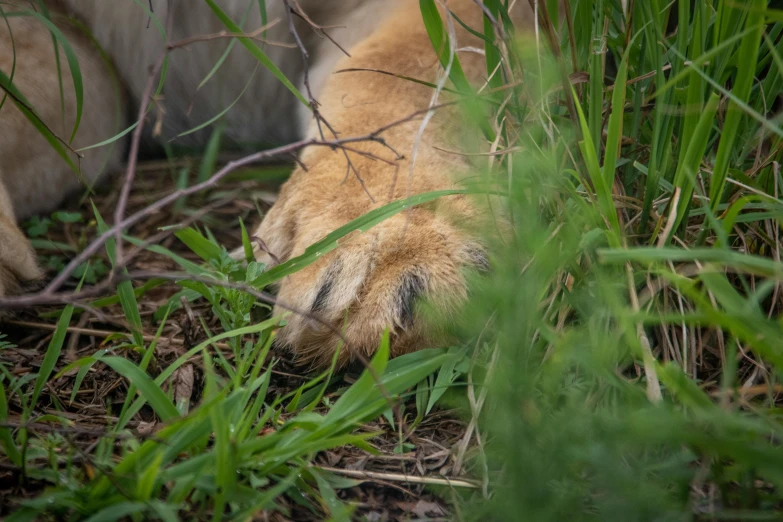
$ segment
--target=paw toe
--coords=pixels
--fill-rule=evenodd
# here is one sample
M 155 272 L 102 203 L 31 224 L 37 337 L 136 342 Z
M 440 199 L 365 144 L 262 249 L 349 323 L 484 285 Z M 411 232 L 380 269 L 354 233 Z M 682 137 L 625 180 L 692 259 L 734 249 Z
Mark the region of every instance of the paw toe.
M 371 357 L 379 345 L 382 334 L 388 328 L 390 332 L 392 357 L 444 341 L 441 331 L 428 321 L 419 304 L 425 300 L 436 311 L 436 315 L 449 317 L 467 297 L 466 269 L 481 272 L 489 270 L 489 260 L 485 249 L 456 230 L 432 218 L 400 234 L 407 224 L 402 217 L 400 223 L 383 225 L 334 251 L 302 270 L 287 277 L 280 284 L 279 300 L 303 313 L 290 315 L 287 326 L 279 332 L 279 343 L 288 347 L 301 362 L 322 366 L 328 365 L 342 341 L 338 363 L 342 364 Z
M 426 293 L 427 287 L 427 279 L 422 273 L 415 271 L 403 275 L 395 300 L 396 311 L 396 322 L 402 329 L 407 330 L 414 326 L 414 318 L 415 306 L 417 299 Z

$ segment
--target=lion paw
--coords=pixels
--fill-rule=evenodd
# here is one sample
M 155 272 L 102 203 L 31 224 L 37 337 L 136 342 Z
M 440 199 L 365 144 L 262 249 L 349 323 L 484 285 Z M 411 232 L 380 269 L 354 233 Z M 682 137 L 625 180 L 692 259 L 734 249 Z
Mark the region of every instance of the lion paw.
M 279 333 L 277 342 L 293 351 L 299 361 L 320 366 L 328 365 L 342 340 L 338 364 L 369 358 L 379 345 L 382 334 L 388 327 L 391 338 L 391 355 L 395 356 L 445 341 L 443 335 L 425 317 L 420 303 L 425 300 L 439 316 L 452 314 L 467 297 L 466 269 L 484 270 L 489 266 L 485 250 L 465 232 L 431 208 L 418 207 L 393 216 L 365 232 L 350 234 L 340 241 L 340 246 L 305 268 L 284 278 L 280 284 L 276 314 L 287 309 L 299 312 L 288 315 L 288 324 Z M 295 203 L 282 198 L 267 216 L 256 234 L 264 243 L 265 252 L 259 249 L 256 253 L 258 259 L 273 264 L 299 255 L 310 245 L 345 222 L 329 212 L 313 212 L 313 204 Z

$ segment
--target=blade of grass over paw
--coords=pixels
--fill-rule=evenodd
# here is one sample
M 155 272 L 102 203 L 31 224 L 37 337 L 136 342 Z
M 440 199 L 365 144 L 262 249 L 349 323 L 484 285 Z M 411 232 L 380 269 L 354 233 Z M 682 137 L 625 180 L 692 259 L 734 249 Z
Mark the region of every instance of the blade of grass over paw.
M 278 280 L 303 268 L 322 256 L 338 247 L 340 239 L 355 231 L 364 232 L 381 222 L 406 209 L 435 200 L 441 197 L 473 193 L 469 190 L 457 189 L 428 192 L 416 195 L 403 200 L 394 201 L 379 208 L 373 210 L 330 233 L 323 239 L 306 248 L 304 253 L 281 264 L 265 272 L 253 282 L 254 286 L 262 288 Z

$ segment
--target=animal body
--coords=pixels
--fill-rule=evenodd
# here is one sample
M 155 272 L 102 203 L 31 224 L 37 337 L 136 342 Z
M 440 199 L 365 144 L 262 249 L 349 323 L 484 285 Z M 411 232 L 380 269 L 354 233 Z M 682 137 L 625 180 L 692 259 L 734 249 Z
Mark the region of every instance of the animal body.
M 415 0 L 265 0 L 269 25 L 264 31 L 258 0 L 214 0 L 248 34 L 264 39 L 264 52 L 304 93 L 305 64 L 288 27 L 287 5 L 326 31 L 349 55 L 297 16 L 294 23 L 309 54 L 309 87 L 330 130 L 318 127 L 311 111 L 239 44 L 232 45 L 223 25 L 205 0 L 46 0 L 50 16 L 76 53 L 84 84 L 84 109 L 72 147 L 78 148 L 102 142 L 130 124 L 128 116 L 136 113 L 152 69 L 171 42 L 194 41 L 170 51 L 162 97 L 155 100 L 146 141 L 170 140 L 235 104 L 222 118 L 225 139 L 239 143 L 285 143 L 304 137 L 364 136 L 430 106 L 434 89 L 402 77 L 436 83 L 443 73 Z M 339 248 L 281 282 L 278 300 L 318 316 L 333 329 L 294 314 L 278 337 L 304 361 L 329 362 L 338 343 L 337 330 L 342 331 L 347 344 L 341 362 L 373 353 L 385 328 L 390 328 L 393 356 L 436 342 L 438 336 L 420 320 L 416 300 L 424 296 L 446 314 L 466 298 L 465 269 L 486 267 L 486 252 L 482 239 L 461 225 L 482 220 L 486 213 L 466 196 L 454 196 L 398 214 L 365 232 L 347 237 Z M 302 150 L 297 167 L 255 233 L 267 246 L 254 254 L 270 266 L 302 253 L 306 247 L 340 226 L 388 202 L 427 191 L 457 187 L 468 166 L 464 156 L 450 152 L 459 147 L 460 113 L 454 109 L 439 110 L 424 129 L 420 117 L 387 128 L 379 135 L 386 142 L 356 142 L 348 151 L 313 146 Z M 17 225 L 20 219 L 54 209 L 68 193 L 96 180 L 102 172 L 118 172 L 126 153 L 122 141 L 86 150 L 80 164 L 83 180 L 76 176 L 15 105 L 7 100 L 0 110 L 0 295 L 18 292 L 24 283 L 41 277 L 33 251 Z M 9 76 L 39 116 L 59 136 L 68 138 L 75 122 L 76 100 L 64 53 L 60 50 L 59 71 L 50 28 L 30 12 L 37 3 L 13 0 L 4 2 L 5 23 L 0 23 L 0 71 Z M 479 86 L 487 77 L 482 42 L 441 11 L 457 38 L 455 50 L 468 78 Z M 450 0 L 443 2 L 465 25 L 482 28 L 482 8 L 472 0 Z M 533 13 L 527 2 L 518 2 L 514 12 L 523 26 L 533 24 Z M 209 128 L 178 139 L 182 144 L 203 145 L 209 137 Z M 99 50 L 108 56 L 119 80 Z

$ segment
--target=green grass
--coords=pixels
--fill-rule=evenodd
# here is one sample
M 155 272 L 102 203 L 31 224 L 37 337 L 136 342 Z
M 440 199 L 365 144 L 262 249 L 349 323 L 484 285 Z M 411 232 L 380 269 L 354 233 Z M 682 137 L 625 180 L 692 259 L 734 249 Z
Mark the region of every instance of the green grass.
M 783 349 L 780 302 L 779 171 L 781 132 L 771 106 L 781 90 L 780 11 L 766 10 L 766 2 L 633 2 L 633 13 L 624 17 L 619 1 L 572 2 L 574 34 L 564 25 L 557 30 L 567 72 L 588 71 L 589 79 L 574 91 L 577 115 L 570 114 L 560 95 L 541 96 L 563 86 L 553 58 L 540 59 L 524 45 L 507 45 L 510 63 L 520 63 L 527 84 L 540 81 L 545 89 L 520 88 L 515 100 L 532 101 L 521 117 L 506 111 L 501 146 L 523 150 L 504 157 L 516 227 L 515 248 L 501 249 L 492 283 L 481 286 L 469 313 L 476 333 L 491 315 L 496 336 L 484 349 L 496 355 L 484 425 L 487 443 L 477 450 L 477 469 L 495 486 L 493 502 L 467 498 L 466 518 L 552 520 L 664 520 L 771 519 L 780 516 L 783 455 L 778 395 Z M 577 49 L 573 71 L 570 50 Z
M 464 343 L 388 360 L 388 343 L 382 341 L 369 369 L 354 384 L 334 391 L 334 371 L 328 370 L 280 397 L 268 394 L 275 363 L 268 353 L 279 320 L 262 320 L 267 310 L 236 284 L 260 290 L 308 264 L 352 230 L 364 230 L 404 208 L 399 201 L 353 221 L 295 259 L 273 269 L 233 261 L 205 227 L 181 229 L 176 236 L 194 254 L 189 259 L 159 245 L 148 247 L 181 269 L 180 292 L 159 307 L 156 317 L 162 321 L 185 302 L 207 301 L 217 322 L 200 324 L 207 338 L 163 367 L 158 364 L 157 340 L 140 335 L 137 298 L 154 287 L 119 283 L 113 304 L 119 303 L 129 324 L 128 333 L 95 354 L 54 371 L 73 309 L 64 309 L 38 372 L 19 376 L 0 363 L 0 423 L 19 416 L 22 427 L 0 429 L 0 447 L 20 480 L 48 485 L 32 499 L 20 500 L 11 521 L 50 517 L 113 519 L 119 516 L 170 520 L 185 517 L 244 519 L 257 510 L 285 510 L 285 502 L 301 503 L 315 518 L 349 519 L 357 506 L 341 500 L 334 490 L 354 484 L 320 469 L 312 461 L 319 452 L 349 444 L 372 453 L 372 436 L 360 426 L 383 415 L 394 421 L 390 405 L 402 398 L 418 413 L 412 429 L 445 397 L 478 427 L 465 459 L 470 476 L 483 486 L 470 491 L 438 490 L 451 504 L 454 518 L 470 520 L 762 520 L 779 518 L 783 499 L 783 457 L 780 401 L 783 354 L 780 245 L 782 132 L 773 105 L 783 89 L 783 12 L 768 8 L 765 1 L 635 2 L 626 16 L 619 0 L 571 0 L 571 22 L 542 27 L 539 42 L 516 36 L 501 0 L 483 1 L 503 31 L 488 21 L 472 30 L 483 37 L 492 93 L 472 96 L 466 107 L 475 134 L 498 141 L 492 167 L 476 165 L 504 194 L 513 236 L 497 240 L 491 274 L 477 281 L 465 313 L 449 325 Z M 72 394 L 95 365 L 106 365 L 127 383 L 126 399 L 110 411 L 116 418 L 87 460 L 65 434 L 72 421 L 41 409 L 46 383 L 71 370 L 78 373 Z M 181 401 L 171 380 L 196 362 L 205 380 L 198 402 Z M 445 24 L 429 0 L 420 1 L 432 42 L 441 50 Z M 441 63 L 452 63 L 449 92 L 484 92 L 465 84 L 458 62 L 441 53 Z M 141 436 L 127 426 L 142 413 L 161 422 L 155 436 Z M 38 432 L 26 422 L 63 427 L 61 431 Z M 547 33 L 560 45 L 557 54 L 547 48 Z M 200 176 L 216 161 L 211 154 L 202 165 Z M 265 67 L 263 50 L 249 49 Z M 564 86 L 567 75 L 586 82 Z M 426 194 L 409 205 L 445 194 Z M 401 435 L 400 452 L 411 448 Z M 0 337 L 0 354 L 10 346 Z

